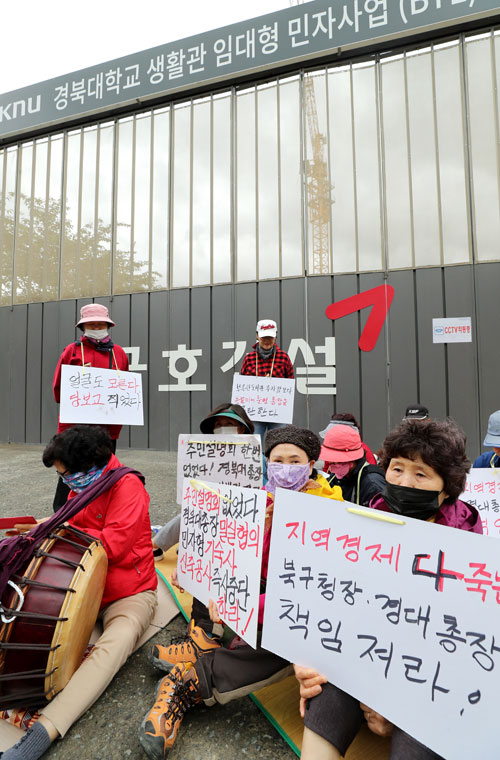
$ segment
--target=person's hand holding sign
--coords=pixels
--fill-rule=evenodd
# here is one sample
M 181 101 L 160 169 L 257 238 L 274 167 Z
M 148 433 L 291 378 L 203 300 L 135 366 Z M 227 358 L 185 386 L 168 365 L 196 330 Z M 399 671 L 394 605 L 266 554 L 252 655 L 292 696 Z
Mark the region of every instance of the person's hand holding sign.
M 209 608 L 209 613 L 211 621 L 215 624 L 221 624 L 222 622 L 221 618 L 220 618 L 216 602 L 209 598 L 208 610 Z
M 295 664 L 294 667 L 295 674 L 300 686 L 300 714 L 302 718 L 304 718 L 305 712 L 305 703 L 307 699 L 310 699 L 318 695 L 322 689 L 321 684 L 326 683 L 327 682 L 327 678 L 314 669 L 305 667 Z

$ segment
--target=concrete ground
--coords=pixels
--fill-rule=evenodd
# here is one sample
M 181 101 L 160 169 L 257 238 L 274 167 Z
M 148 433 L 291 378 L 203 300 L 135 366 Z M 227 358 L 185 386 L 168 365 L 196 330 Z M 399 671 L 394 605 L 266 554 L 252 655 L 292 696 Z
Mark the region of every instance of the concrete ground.
M 158 674 L 147 661 L 146 653 L 151 643 L 167 644 L 171 637 L 185 631 L 184 620 L 178 615 L 171 623 L 131 657 L 99 700 L 70 730 L 64 739 L 55 743 L 44 757 L 53 760 L 142 760 L 146 757 L 137 741 L 137 731 L 143 717 L 153 703 Z M 186 715 L 177 741 L 168 760 L 232 760 L 241 756 L 263 760 L 290 760 L 296 756 L 250 699 L 244 698 L 227 705 L 210 708 L 198 706 Z M 57 484 L 53 469 L 46 469 L 41 462 L 42 446 L 0 444 L 0 516 L 10 516 L 28 514 L 40 517 L 52 514 L 52 499 Z M 151 497 L 151 524 L 163 524 L 178 511 L 175 501 L 176 469 L 176 454 L 171 452 L 145 451 L 123 449 L 117 453 L 121 461 L 140 470 L 146 476 L 146 486 Z

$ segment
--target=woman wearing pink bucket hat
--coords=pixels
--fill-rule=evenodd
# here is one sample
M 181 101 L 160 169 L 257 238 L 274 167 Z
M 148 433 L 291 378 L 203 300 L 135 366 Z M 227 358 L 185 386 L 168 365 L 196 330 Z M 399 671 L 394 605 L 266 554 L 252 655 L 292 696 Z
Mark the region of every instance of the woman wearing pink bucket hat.
M 321 450 L 320 457 L 324 462 L 329 484 L 333 486 L 338 485 L 342 489 L 343 499 L 363 506 L 368 505 L 372 497 L 383 490 L 385 486 L 385 477 L 382 469 L 367 462 L 359 433 L 354 427 L 338 424 L 327 430 Z
M 80 318 L 76 325 L 83 333 L 81 339 L 71 343 L 63 350 L 55 370 L 53 382 L 53 391 L 56 402 L 60 402 L 61 365 L 90 366 L 105 369 L 111 369 L 115 368 L 122 371 L 128 371 L 129 365 L 128 358 L 121 346 L 113 343 L 109 334 L 109 328 L 115 325 L 109 315 L 108 309 L 103 304 L 91 303 L 80 308 Z M 70 489 L 60 480 L 57 487 L 53 503 L 54 512 L 66 502 Z M 116 442 L 121 431 L 122 425 L 101 425 L 109 435 L 112 441 L 113 453 L 116 449 Z M 70 423 L 62 423 L 58 420 L 57 434 L 73 425 Z

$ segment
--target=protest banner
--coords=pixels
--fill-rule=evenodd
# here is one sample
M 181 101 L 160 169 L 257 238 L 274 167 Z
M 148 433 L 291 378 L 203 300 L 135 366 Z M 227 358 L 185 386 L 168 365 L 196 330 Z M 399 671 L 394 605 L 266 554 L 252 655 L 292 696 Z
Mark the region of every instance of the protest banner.
M 260 435 L 224 435 L 180 434 L 178 440 L 177 467 L 177 502 L 180 506 L 182 502 L 183 478 L 194 478 L 209 482 L 228 484 L 242 487 L 261 488 L 263 479 L 262 446 Z
M 288 424 L 292 423 L 293 415 L 295 380 L 286 378 L 273 378 L 234 374 L 233 381 L 231 403 L 241 404 L 245 410 L 250 419 L 256 421 L 272 422 Z
M 479 510 L 483 528 L 483 534 L 498 538 L 500 537 L 500 469 L 490 468 L 472 468 L 468 474 L 465 488 L 463 492 L 459 498 Z
M 60 421 L 67 423 L 144 425 L 142 385 L 142 377 L 140 373 L 133 373 L 120 370 L 68 365 L 61 365 Z
M 498 757 L 497 700 L 500 689 L 500 563 L 496 539 L 414 519 L 330 501 L 305 494 L 277 489 L 274 509 L 262 646 L 293 662 L 314 667 L 336 685 L 361 701 L 448 760 L 463 760 L 475 757 L 488 760 Z
M 266 491 L 219 484 L 206 484 L 201 481 L 185 478 L 183 484 L 180 537 L 177 569 L 179 584 L 207 606 L 210 598 L 216 602 L 220 617 L 228 626 L 251 646 L 255 648 L 256 644 L 260 591 L 260 583 L 266 498 Z

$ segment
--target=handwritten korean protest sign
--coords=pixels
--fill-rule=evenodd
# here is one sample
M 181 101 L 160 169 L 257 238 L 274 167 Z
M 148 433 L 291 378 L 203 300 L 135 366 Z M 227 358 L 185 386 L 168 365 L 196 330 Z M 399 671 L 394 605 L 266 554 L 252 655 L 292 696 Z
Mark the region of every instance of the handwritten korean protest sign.
M 284 378 L 276 378 L 258 377 L 235 374 L 233 380 L 233 384 L 231 402 L 242 405 L 251 420 L 282 423 L 288 424 L 292 423 L 293 415 L 295 380 Z
M 333 683 L 366 704 L 448 760 L 463 760 L 475 757 L 488 760 L 498 757 L 497 702 L 500 691 L 500 561 L 497 540 L 431 523 L 389 515 L 404 525 L 363 516 L 374 511 L 278 488 L 275 500 L 262 646 L 296 663 L 314 667 Z
M 480 514 L 483 527 L 483 534 L 500 538 L 500 469 L 486 468 L 478 468 L 476 469 L 471 469 L 467 476 L 465 491 L 461 494 L 460 499 L 477 508 Z
M 223 435 L 180 434 L 178 440 L 177 471 L 177 504 L 182 505 L 182 493 L 183 481 L 184 477 L 199 479 L 203 481 L 230 484 L 243 487 L 262 488 L 262 447 L 260 435 Z
M 143 413 L 142 378 L 141 373 L 135 373 L 90 367 L 61 365 L 60 418 L 61 422 L 72 423 L 144 425 Z
M 221 619 L 252 647 L 256 646 L 263 536 L 266 500 L 266 491 L 219 484 L 206 485 L 200 481 L 185 478 L 183 485 L 180 538 L 178 554 L 178 576 L 180 585 L 208 606 L 209 598 L 216 602 Z

